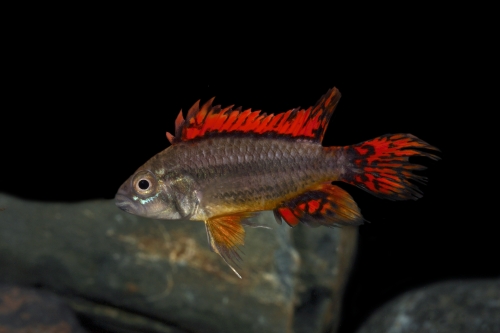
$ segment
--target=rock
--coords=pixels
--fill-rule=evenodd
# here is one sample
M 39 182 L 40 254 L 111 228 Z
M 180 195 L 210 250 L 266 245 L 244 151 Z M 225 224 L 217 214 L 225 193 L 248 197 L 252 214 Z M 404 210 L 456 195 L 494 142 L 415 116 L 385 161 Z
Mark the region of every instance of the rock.
M 438 333 L 496 333 L 500 332 L 500 280 L 474 280 L 452 281 L 435 284 L 413 291 L 408 292 L 385 305 L 374 313 L 357 333 L 385 332 L 392 333 L 421 332 Z
M 119 308 L 93 302 L 73 296 L 67 299 L 68 304 L 77 312 L 85 323 L 92 323 L 92 327 L 106 332 L 124 333 L 139 332 L 170 333 L 186 333 L 186 331 L 178 329 L 162 322 L 157 320 L 153 320 L 143 315 L 129 312 Z
M 80 325 L 73 311 L 65 304 L 63 300 L 50 292 L 24 288 L 18 286 L 8 285 L 0 285 L 0 332 L 41 332 L 52 333 L 84 333 L 85 331 Z
M 0 207 L 5 208 L 0 214 L 0 281 L 47 287 L 65 297 L 80 315 L 111 331 L 192 332 L 280 332 L 314 333 L 337 325 L 339 312 L 339 304 L 356 240 L 356 230 L 348 228 L 336 229 L 303 227 L 298 230 L 275 224 L 272 213 L 266 212 L 254 217 L 256 223 L 270 226 L 273 230 L 247 228 L 244 260 L 239 271 L 244 279 L 239 279 L 218 255 L 209 250 L 204 224 L 191 221 L 160 221 L 142 218 L 125 213 L 116 208 L 112 200 L 99 200 L 76 203 L 53 203 L 31 202 L 0 194 Z
M 357 228 L 351 228 L 343 227 L 340 231 L 337 227 L 335 232 L 324 228 L 310 228 L 304 225 L 300 225 L 293 229 L 293 234 L 295 246 L 299 252 L 301 260 L 301 265 L 299 271 L 299 278 L 296 291 L 299 298 L 299 307 L 295 310 L 294 327 L 294 333 L 312 333 L 335 332 L 340 322 L 339 318 L 344 287 L 351 267 L 357 244 Z

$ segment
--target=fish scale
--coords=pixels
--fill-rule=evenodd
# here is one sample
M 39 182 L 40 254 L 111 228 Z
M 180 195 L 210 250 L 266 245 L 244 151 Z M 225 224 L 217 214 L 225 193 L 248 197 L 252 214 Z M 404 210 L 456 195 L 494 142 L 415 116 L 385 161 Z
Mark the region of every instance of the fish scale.
M 241 210 L 233 204 L 248 201 L 246 207 L 253 206 L 255 202 L 265 201 L 270 203 L 297 193 L 297 189 L 310 187 L 316 183 L 320 183 L 333 177 L 331 168 L 325 162 L 326 155 L 319 144 L 305 141 L 298 144 L 289 140 L 277 139 L 260 139 L 257 145 L 254 138 L 223 138 L 201 141 L 197 147 L 187 144 L 181 149 L 188 151 L 187 158 L 188 163 L 181 164 L 181 173 L 189 174 L 193 168 L 192 164 L 202 166 L 196 168 L 195 180 L 200 187 L 201 192 L 215 188 L 211 192 L 211 204 L 218 207 L 225 206 L 224 213 Z M 322 165 L 322 168 L 316 168 L 315 165 Z

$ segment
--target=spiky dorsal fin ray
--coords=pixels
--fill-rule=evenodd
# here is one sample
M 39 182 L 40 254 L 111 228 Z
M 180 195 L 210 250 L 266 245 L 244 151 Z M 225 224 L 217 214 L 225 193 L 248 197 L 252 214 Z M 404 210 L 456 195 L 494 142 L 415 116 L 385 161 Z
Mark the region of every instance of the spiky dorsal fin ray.
M 166 136 L 170 143 L 173 144 L 175 143 L 176 139 L 176 137 L 180 137 L 181 135 L 182 129 L 185 122 L 184 117 L 183 119 L 182 109 L 181 109 L 175 121 L 175 135 L 170 134 L 172 133 L 166 132 Z M 198 100 L 197 104 L 199 102 Z
M 167 132 L 166 131 L 166 136 L 170 143 L 173 144 L 175 139 L 175 138 L 171 133 Z
M 213 98 L 209 100 L 200 108 L 198 101 L 189 109 L 185 121 L 182 117 L 182 110 L 177 118 L 175 136 L 166 134 L 172 144 L 181 141 L 187 141 L 203 137 L 208 134 L 234 133 L 247 134 L 268 134 L 279 136 L 308 139 L 321 142 L 323 138 L 329 121 L 341 96 L 337 88 L 332 88 L 318 100 L 315 106 L 304 109 L 295 108 L 286 112 L 270 115 L 249 109 L 242 111 L 241 107 L 233 110 L 233 106 L 222 108 L 218 105 L 212 106 Z
M 181 135 L 182 129 L 185 121 L 183 117 L 182 110 L 183 109 L 181 109 L 175 121 L 175 136 L 177 137 Z
M 187 116 L 187 121 L 189 121 L 193 116 L 199 112 L 199 108 L 200 100 L 197 100 L 193 105 L 188 111 Z

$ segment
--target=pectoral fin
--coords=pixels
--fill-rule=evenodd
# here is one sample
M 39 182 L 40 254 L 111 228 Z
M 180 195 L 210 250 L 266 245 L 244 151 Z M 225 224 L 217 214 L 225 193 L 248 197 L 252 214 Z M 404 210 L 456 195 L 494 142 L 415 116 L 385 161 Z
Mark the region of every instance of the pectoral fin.
M 242 260 L 238 252 L 239 248 L 237 247 L 244 245 L 244 241 L 245 231 L 242 224 L 242 220 L 249 217 L 253 214 L 244 212 L 233 215 L 213 217 L 205 221 L 206 230 L 207 230 L 208 241 L 213 251 L 219 254 L 235 273 L 241 278 L 240 274 L 235 270 L 231 264 L 237 266 L 237 261 Z

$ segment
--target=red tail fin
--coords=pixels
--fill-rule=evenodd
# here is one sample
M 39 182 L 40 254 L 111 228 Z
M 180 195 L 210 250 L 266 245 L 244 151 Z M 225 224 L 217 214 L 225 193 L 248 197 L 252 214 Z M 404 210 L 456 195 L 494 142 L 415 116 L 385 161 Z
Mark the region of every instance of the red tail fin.
M 393 200 L 404 200 L 411 199 L 415 200 L 423 196 L 417 186 L 408 180 L 413 180 L 423 183 L 427 180 L 425 177 L 413 173 L 413 171 L 427 168 L 418 164 L 413 164 L 408 161 L 410 156 L 424 156 L 435 160 L 439 159 L 435 154 L 419 150 L 424 149 L 439 151 L 438 149 L 410 134 L 388 134 L 356 145 L 348 146 L 343 148 L 350 166 L 343 175 L 344 181 L 357 186 L 381 198 Z

